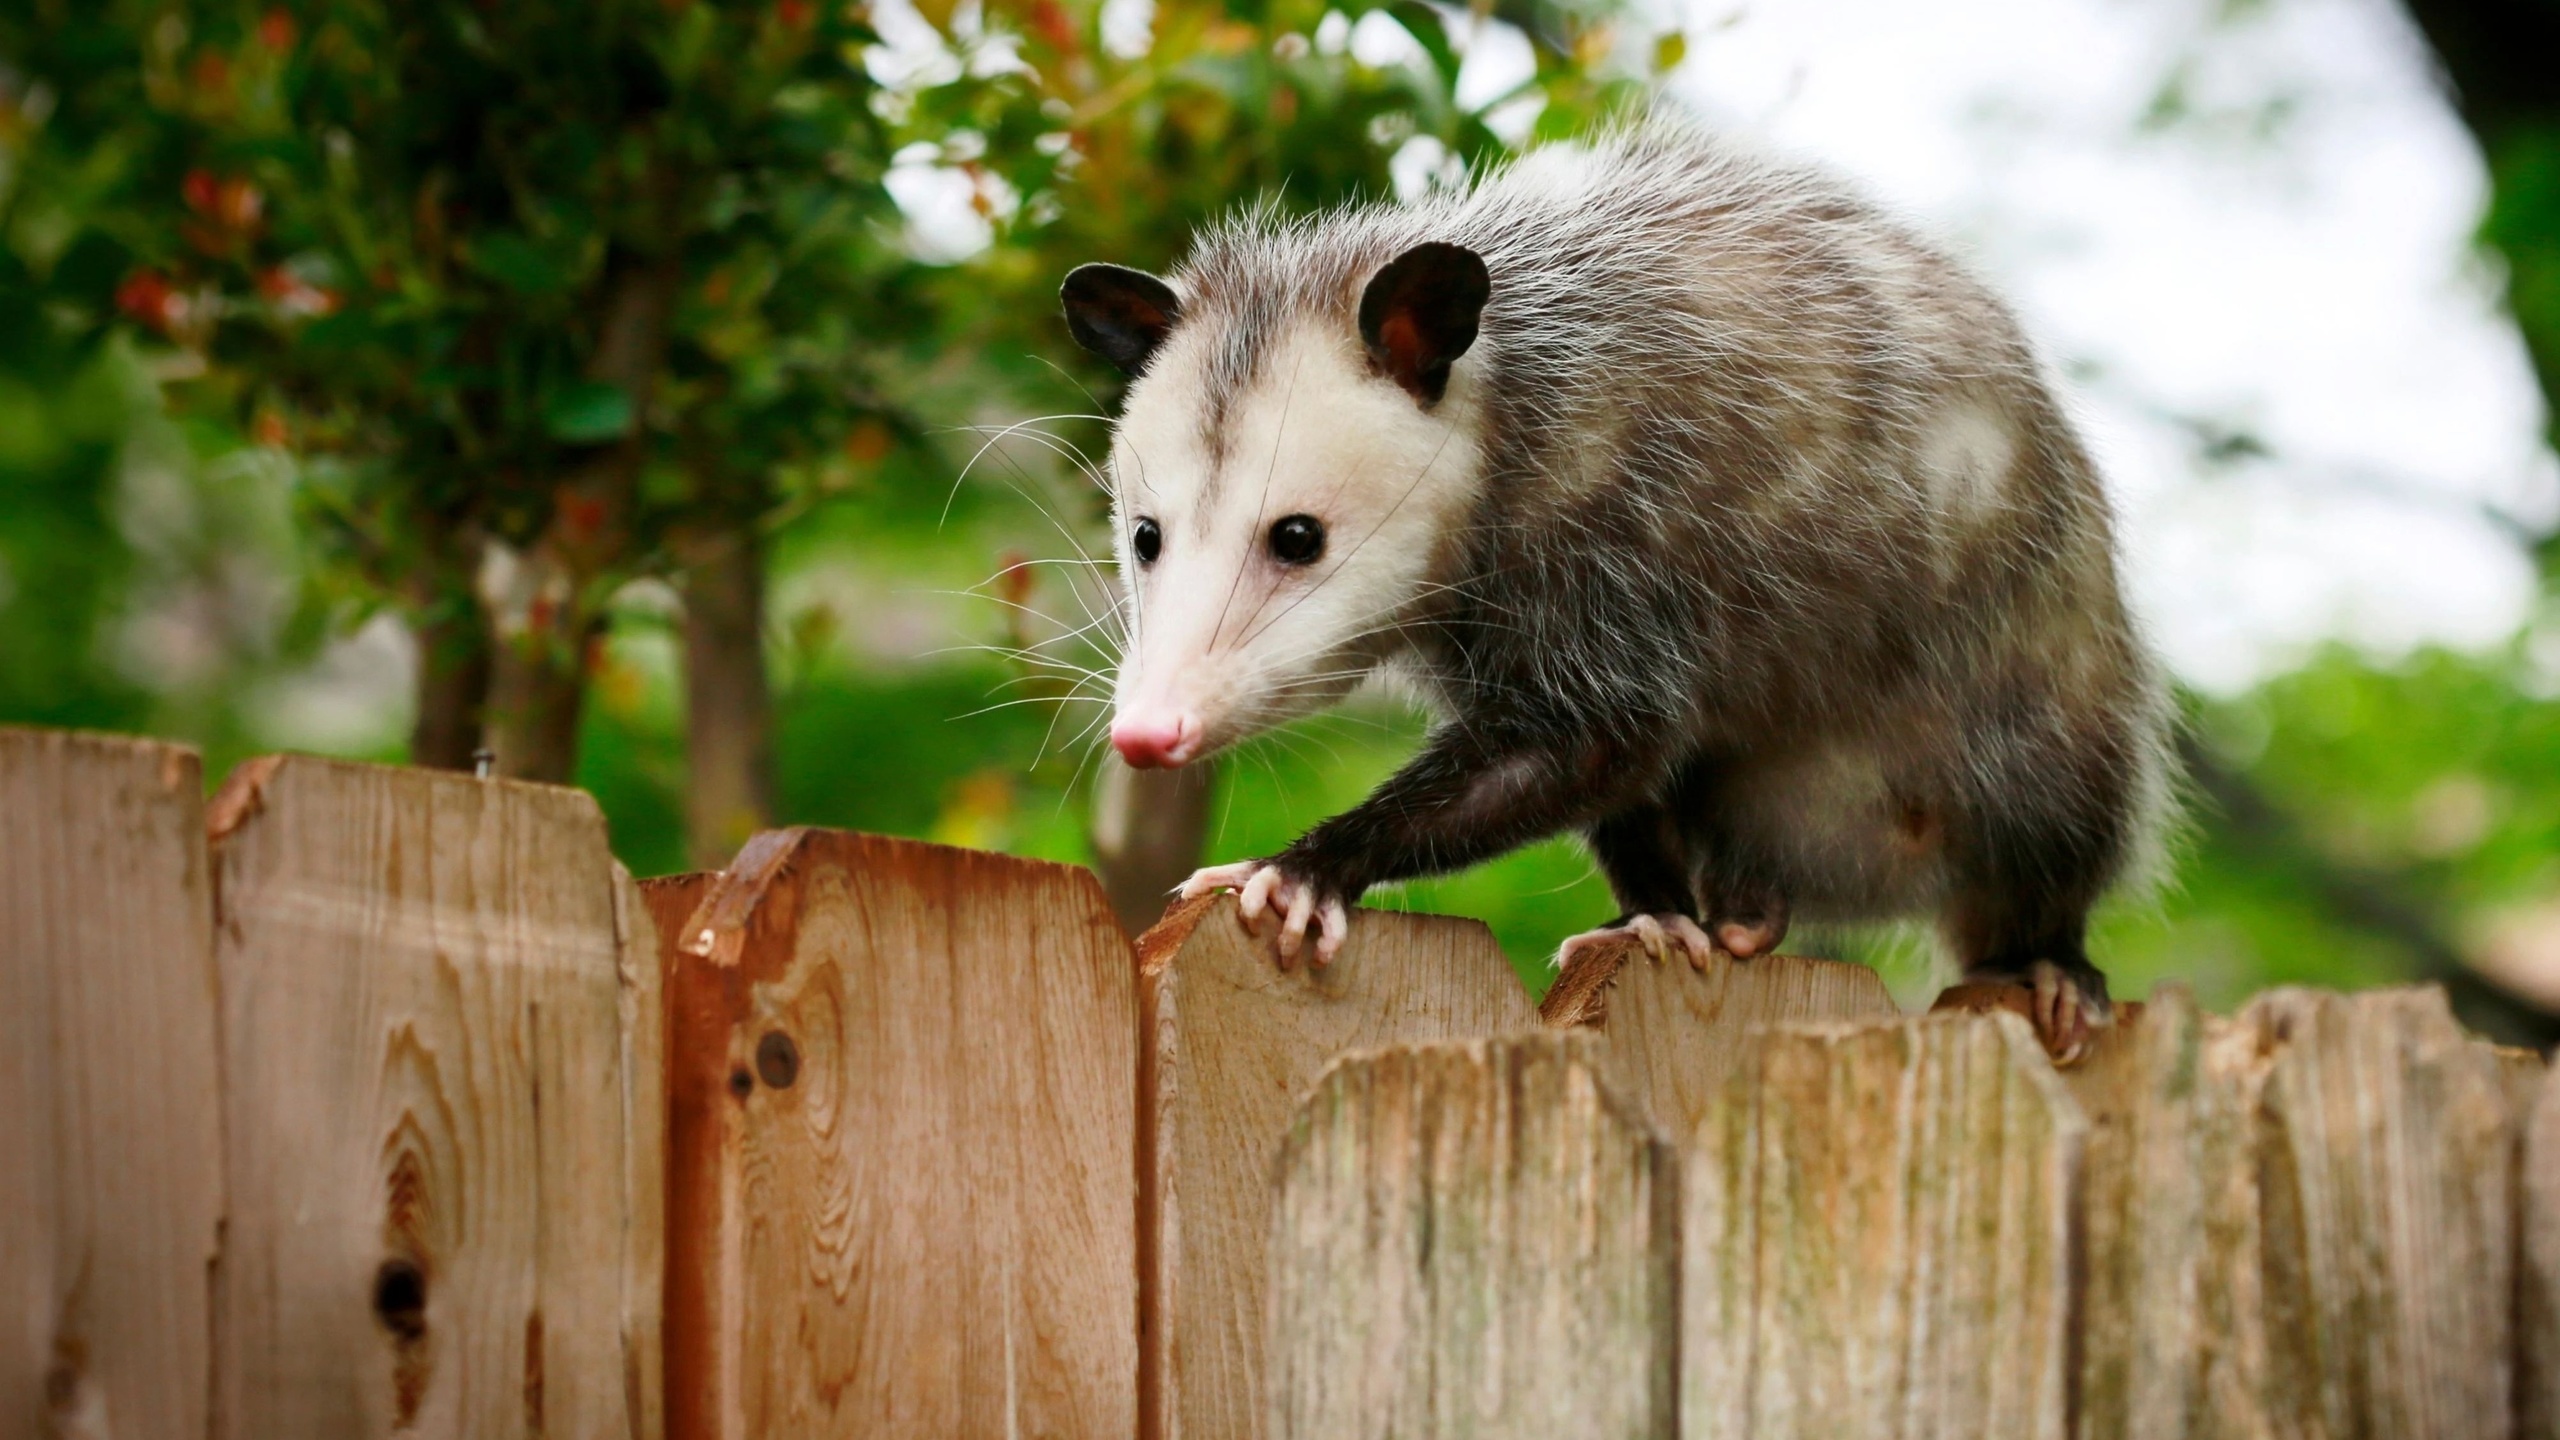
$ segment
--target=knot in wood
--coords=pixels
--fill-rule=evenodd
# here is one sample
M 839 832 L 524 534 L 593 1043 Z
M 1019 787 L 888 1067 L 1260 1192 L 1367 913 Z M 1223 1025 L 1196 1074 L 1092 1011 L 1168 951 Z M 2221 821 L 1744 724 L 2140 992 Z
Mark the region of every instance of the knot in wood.
M 755 1060 L 757 1073 L 767 1085 L 777 1089 L 788 1088 L 795 1082 L 800 1063 L 796 1045 L 787 1033 L 774 1031 L 764 1035 L 757 1046 Z

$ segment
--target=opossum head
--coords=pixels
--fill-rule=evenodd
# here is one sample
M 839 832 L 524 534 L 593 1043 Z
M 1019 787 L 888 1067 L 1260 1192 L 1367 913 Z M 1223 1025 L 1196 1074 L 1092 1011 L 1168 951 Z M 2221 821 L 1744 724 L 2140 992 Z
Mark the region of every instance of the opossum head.
M 1113 436 L 1109 473 L 1128 634 L 1115 685 L 1112 744 L 1132 766 L 1179 766 L 1336 700 L 1400 647 L 1400 634 L 1432 601 L 1477 488 L 1480 362 L 1466 363 L 1491 286 L 1482 260 L 1457 245 L 1421 244 L 1310 302 L 1303 289 L 1216 284 L 1195 274 L 1177 286 L 1119 266 L 1085 265 L 1068 276 L 1062 295 L 1075 338 L 1134 377 Z

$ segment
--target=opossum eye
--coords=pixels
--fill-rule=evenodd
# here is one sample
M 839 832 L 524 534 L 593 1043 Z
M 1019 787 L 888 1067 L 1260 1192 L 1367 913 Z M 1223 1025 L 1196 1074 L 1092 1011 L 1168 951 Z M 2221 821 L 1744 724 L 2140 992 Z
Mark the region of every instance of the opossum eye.
M 1141 564 L 1151 564 L 1157 559 L 1161 551 L 1162 541 L 1161 532 L 1157 522 L 1151 518 L 1141 518 L 1135 523 L 1132 533 L 1132 547 Z
M 1281 518 L 1273 524 L 1268 537 L 1268 548 L 1274 557 L 1283 563 L 1295 566 L 1309 565 L 1320 558 L 1324 550 L 1325 534 L 1322 523 L 1310 515 L 1296 514 Z

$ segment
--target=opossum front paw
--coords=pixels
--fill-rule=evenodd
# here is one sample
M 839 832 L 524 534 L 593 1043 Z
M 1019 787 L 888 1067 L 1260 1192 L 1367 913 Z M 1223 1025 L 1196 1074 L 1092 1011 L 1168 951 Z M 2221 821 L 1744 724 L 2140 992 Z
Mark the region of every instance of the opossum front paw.
M 1667 960 L 1675 949 L 1685 955 L 1694 968 L 1705 969 L 1717 951 L 1714 942 L 1695 920 L 1683 914 L 1640 914 L 1567 938 L 1559 949 L 1555 965 L 1560 970 L 1571 963 L 1583 949 L 1634 937 L 1657 963 Z
M 1239 890 L 1238 913 L 1248 928 L 1258 933 L 1266 910 L 1282 916 L 1278 942 L 1279 961 L 1283 969 L 1291 968 L 1305 943 L 1311 920 L 1317 928 L 1311 960 L 1315 966 L 1325 966 L 1335 958 L 1348 935 L 1348 905 L 1340 895 L 1326 893 L 1318 884 L 1269 861 L 1248 861 L 1197 870 L 1178 890 L 1185 900 L 1223 889 Z

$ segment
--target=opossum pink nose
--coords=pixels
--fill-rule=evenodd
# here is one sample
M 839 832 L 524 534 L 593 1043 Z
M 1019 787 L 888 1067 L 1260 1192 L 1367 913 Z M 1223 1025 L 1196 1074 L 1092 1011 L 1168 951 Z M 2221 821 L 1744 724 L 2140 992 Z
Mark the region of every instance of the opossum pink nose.
M 1111 743 L 1129 765 L 1135 768 L 1177 767 L 1197 757 L 1203 736 L 1203 725 L 1196 715 L 1183 711 L 1147 711 L 1117 715 L 1110 730 Z

